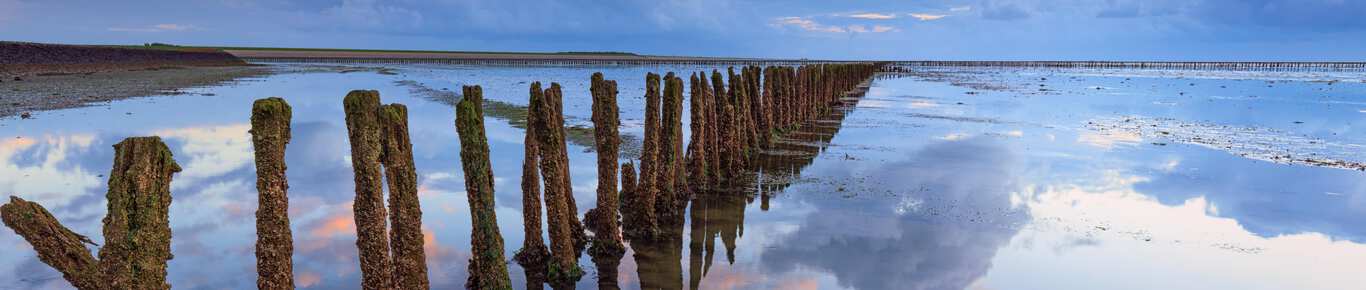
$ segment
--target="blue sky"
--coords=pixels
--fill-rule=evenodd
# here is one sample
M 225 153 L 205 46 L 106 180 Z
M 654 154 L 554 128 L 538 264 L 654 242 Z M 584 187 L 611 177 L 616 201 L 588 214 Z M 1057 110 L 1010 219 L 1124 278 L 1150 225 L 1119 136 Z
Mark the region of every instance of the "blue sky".
M 0 40 L 47 42 L 125 44 L 151 42 L 204 45 L 511 51 L 627 51 L 647 54 L 838 59 L 1008 59 L 1273 60 L 1366 60 L 1366 0 L 958 0 L 890 1 L 607 0 L 593 1 L 541 0 L 161 0 L 99 1 L 77 0 L 0 0 Z

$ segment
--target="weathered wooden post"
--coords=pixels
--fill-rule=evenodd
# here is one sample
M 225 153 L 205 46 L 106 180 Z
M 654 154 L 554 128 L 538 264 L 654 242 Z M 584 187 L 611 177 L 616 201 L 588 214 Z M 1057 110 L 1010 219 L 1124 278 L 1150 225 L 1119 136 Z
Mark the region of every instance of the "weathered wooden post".
M 602 73 L 594 73 L 591 78 L 590 90 L 593 98 L 592 111 L 592 119 L 595 129 L 595 144 L 598 156 L 598 172 L 597 207 L 586 214 L 586 225 L 596 234 L 590 250 L 590 256 L 599 269 L 599 289 L 618 289 L 616 271 L 625 250 L 621 237 L 618 216 L 618 202 L 617 175 L 620 138 L 618 132 L 619 120 L 617 102 L 617 87 L 615 81 L 604 80 Z
M 257 179 L 256 185 L 258 192 L 258 208 L 256 212 L 256 222 L 257 240 L 256 245 L 257 283 L 258 289 L 294 289 L 292 265 L 293 242 L 288 213 L 288 184 L 286 176 L 285 149 L 291 138 L 291 107 L 282 99 L 275 97 L 256 100 L 253 105 L 250 130 L 254 148 Z
M 351 148 L 356 196 L 353 208 L 357 230 L 357 241 L 362 273 L 362 289 L 392 289 L 392 261 L 389 255 L 390 248 L 387 231 L 387 215 L 384 203 L 380 158 L 383 152 L 381 141 L 381 129 L 378 117 L 380 98 L 377 91 L 356 90 L 349 93 L 344 100 L 344 107 Z
M 543 289 L 543 285 L 547 280 L 547 261 L 549 257 L 549 250 L 543 241 L 541 214 L 542 209 L 539 167 L 539 145 L 535 128 L 529 126 L 536 123 L 537 114 L 528 107 L 527 122 L 529 127 L 526 131 L 524 142 L 524 153 L 523 172 L 521 185 L 523 193 L 522 210 L 524 221 L 524 244 L 513 258 L 525 269 L 527 289 Z M 532 90 L 539 91 L 538 87 Z
M 688 184 L 694 191 L 706 188 L 708 181 L 708 166 L 707 159 L 708 149 L 705 147 L 707 143 L 706 133 L 708 124 L 705 117 L 707 112 L 705 90 L 697 73 L 692 73 L 690 80 L 690 119 L 691 139 L 687 151 Z
M 663 99 L 663 108 L 658 159 L 655 160 L 656 172 L 655 185 L 659 194 L 656 198 L 655 210 L 660 216 L 677 214 L 675 207 L 682 198 L 678 181 L 682 171 L 682 137 L 681 122 L 682 100 L 682 80 L 670 72 L 665 76 L 665 87 Z
M 487 139 L 484 133 L 482 91 L 479 86 L 464 86 L 463 91 L 463 98 L 457 105 L 456 110 L 457 114 L 456 125 L 461 141 L 461 160 L 473 224 L 471 244 L 472 257 L 469 266 L 469 279 L 465 287 L 471 289 L 512 289 L 503 254 L 503 242 L 496 222 L 493 179 Z
M 417 190 L 416 171 L 413 159 L 412 145 L 410 140 L 406 106 L 399 104 L 391 104 L 380 107 L 379 116 L 383 137 L 383 152 L 382 161 L 389 191 L 390 225 L 394 228 L 390 231 L 391 253 L 394 265 L 393 282 L 395 287 L 402 289 L 429 289 L 422 228 L 422 214 Z
M 638 187 L 632 193 L 634 204 L 630 205 L 631 217 L 631 227 L 628 231 L 628 238 L 632 240 L 648 237 L 655 232 L 656 224 L 655 206 L 658 193 L 656 185 L 657 171 L 662 169 L 657 167 L 657 163 L 659 151 L 666 146 L 661 143 L 660 108 L 659 75 L 652 73 L 647 73 L 646 77 L 645 106 L 645 124 Z
M 536 122 L 533 126 L 539 139 L 541 171 L 544 182 L 551 244 L 552 262 L 549 266 L 548 279 L 552 286 L 558 289 L 572 289 L 583 273 L 577 262 L 579 251 L 576 246 L 577 242 L 582 234 L 581 226 L 577 228 L 576 208 L 569 203 L 572 195 L 563 125 L 561 86 L 553 82 L 550 87 L 543 92 L 539 92 L 540 82 L 532 83 L 531 109 L 537 112 Z
M 730 138 L 727 132 L 731 129 L 726 126 L 725 108 L 728 104 L 726 88 L 722 76 L 718 70 L 712 70 L 711 77 L 712 91 L 708 99 L 709 128 L 707 141 L 712 154 L 708 155 L 710 164 L 714 170 L 711 171 L 709 180 L 713 188 L 728 178 L 725 158 L 726 154 L 724 138 Z
M 116 144 L 114 165 L 110 173 L 106 197 L 108 202 L 103 231 L 106 244 L 99 249 L 98 260 L 86 249 L 84 244 L 95 244 L 89 239 L 66 228 L 41 205 L 12 196 L 10 202 L 0 207 L 0 220 L 32 245 L 40 260 L 62 273 L 64 278 L 78 289 L 169 289 L 166 279 L 166 262 L 172 258 L 170 248 L 171 230 L 169 225 L 170 187 L 173 174 L 182 170 L 159 137 L 133 137 Z

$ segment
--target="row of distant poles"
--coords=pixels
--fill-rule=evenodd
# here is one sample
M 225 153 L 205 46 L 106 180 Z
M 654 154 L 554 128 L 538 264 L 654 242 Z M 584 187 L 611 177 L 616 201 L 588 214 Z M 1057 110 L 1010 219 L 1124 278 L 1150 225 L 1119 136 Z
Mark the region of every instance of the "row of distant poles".
M 673 74 L 646 74 L 645 131 L 638 175 L 635 163 L 618 163 L 620 142 L 616 83 L 597 73 L 591 77 L 592 112 L 599 178 L 597 205 L 580 222 L 571 188 L 561 88 L 556 82 L 543 89 L 539 82 L 531 83 L 522 189 L 525 243 L 513 259 L 526 269 L 528 288 L 572 289 L 584 274 L 577 261 L 586 248 L 599 270 L 599 288 L 617 289 L 616 267 L 625 252 L 625 242 L 648 243 L 662 239 L 661 221 L 680 221 L 689 199 L 701 194 L 735 194 L 745 171 L 755 169 L 757 152 L 772 145 L 774 140 L 829 112 L 846 96 L 859 93 L 886 63 L 852 63 L 762 67 L 750 66 L 728 70 L 729 85 L 719 71 L 694 73 L 690 76 L 691 142 L 685 150 L 682 135 L 683 79 Z M 85 246 L 93 241 L 64 227 L 41 205 L 15 197 L 0 208 L 3 222 L 31 244 L 41 260 L 59 271 L 78 289 L 169 289 L 165 267 L 171 258 L 169 213 L 171 179 L 180 168 L 159 136 L 128 138 L 115 145 L 115 161 L 109 177 L 108 206 L 103 232 L 106 241 L 95 258 Z M 354 210 L 363 289 L 429 289 L 416 176 L 405 105 L 382 105 L 378 91 L 352 91 L 343 99 L 356 192 Z M 255 151 L 258 196 L 256 257 L 259 289 L 294 289 L 292 263 L 293 243 L 289 220 L 285 152 L 290 139 L 292 110 L 283 98 L 264 98 L 253 103 L 250 132 Z M 471 256 L 467 289 L 511 289 L 502 238 L 496 223 L 493 179 L 484 122 L 484 102 L 480 86 L 464 86 L 462 100 L 455 106 L 461 158 L 472 223 Z M 547 232 L 540 229 L 542 205 L 547 215 Z M 385 183 L 389 189 L 386 209 Z M 549 234 L 549 248 L 542 235 Z

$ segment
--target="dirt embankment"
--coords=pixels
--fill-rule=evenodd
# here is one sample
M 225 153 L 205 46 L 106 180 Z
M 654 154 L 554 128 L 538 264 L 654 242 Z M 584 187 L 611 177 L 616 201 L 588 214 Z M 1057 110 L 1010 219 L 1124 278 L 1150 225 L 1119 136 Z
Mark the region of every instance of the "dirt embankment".
M 262 76 L 272 72 L 266 67 L 250 65 L 230 54 L 212 50 L 182 49 L 174 50 L 162 49 L 64 45 L 12 42 L 0 42 L 0 117 L 15 116 L 29 118 L 32 111 L 50 110 L 86 106 L 96 103 L 127 98 L 165 94 L 181 94 L 184 88 L 211 86 L 242 78 Z
M 230 54 L 219 51 L 206 49 L 161 49 L 101 46 L 68 45 L 14 42 L 0 42 L 0 76 L 9 81 L 15 77 L 89 73 L 191 66 L 245 66 L 246 62 Z

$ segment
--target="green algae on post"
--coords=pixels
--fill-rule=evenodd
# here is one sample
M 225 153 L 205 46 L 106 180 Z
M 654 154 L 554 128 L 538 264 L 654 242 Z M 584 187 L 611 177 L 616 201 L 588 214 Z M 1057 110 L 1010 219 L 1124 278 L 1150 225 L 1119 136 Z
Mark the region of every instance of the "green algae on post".
M 694 190 L 700 190 L 706 188 L 708 170 L 707 165 L 706 130 L 708 123 L 705 117 L 707 109 L 705 91 L 697 73 L 693 73 L 690 77 L 690 104 L 691 108 L 690 121 L 691 136 L 690 143 L 687 148 L 687 185 Z
M 485 137 L 482 108 L 482 89 L 478 86 L 464 86 L 464 97 L 456 106 L 456 125 L 461 144 L 460 154 L 472 219 L 471 260 L 469 264 L 469 278 L 466 284 L 467 289 L 512 289 L 503 253 L 503 241 L 497 225 L 495 210 L 494 187 L 487 137 Z
M 543 240 L 541 215 L 542 211 L 539 166 L 539 148 L 535 130 L 525 129 L 523 171 L 521 186 L 523 194 L 522 205 L 524 232 L 524 242 L 522 248 L 517 251 L 513 259 L 525 269 L 526 283 L 526 288 L 530 290 L 543 289 L 544 284 L 547 280 L 547 262 L 549 258 L 549 250 Z M 536 123 L 533 118 L 537 114 L 525 113 L 528 118 L 526 123 Z M 528 113 L 531 108 L 527 108 Z
M 256 212 L 256 228 L 257 236 L 256 249 L 257 285 L 258 289 L 295 289 L 292 267 L 293 242 L 289 216 L 288 181 L 286 177 L 285 150 L 291 138 L 291 107 L 281 98 L 272 97 L 256 100 L 253 105 L 250 132 L 253 144 L 257 180 L 256 185 L 258 192 L 258 208 Z
M 389 191 L 389 223 L 392 227 L 390 234 L 391 257 L 394 265 L 393 280 L 394 286 L 401 289 L 429 289 L 429 285 L 422 229 L 422 214 L 417 191 L 416 171 L 413 161 L 412 145 L 410 141 L 407 108 L 399 103 L 380 106 L 379 118 L 383 136 L 383 149 L 382 162 Z
M 381 129 L 378 117 L 380 98 L 378 91 L 355 90 L 349 93 L 343 101 L 350 144 L 356 194 L 353 209 L 357 232 L 357 244 L 361 266 L 363 289 L 392 289 L 392 261 L 389 255 L 390 247 L 387 232 L 387 215 L 384 202 L 380 157 L 383 151 L 381 140 Z
M 617 103 L 617 86 L 615 81 L 605 80 L 601 73 L 594 73 L 591 78 L 590 90 L 593 98 L 592 119 L 594 124 L 598 159 L 598 172 L 597 207 L 586 213 L 586 226 L 596 234 L 590 249 L 590 256 L 599 269 L 598 283 L 599 289 L 618 289 L 616 270 L 624 253 L 624 248 L 619 227 L 618 206 L 619 193 L 617 189 L 618 149 L 620 142 L 618 130 L 619 118 Z
M 681 79 L 677 77 L 671 72 L 665 76 L 665 87 L 662 104 L 663 110 L 657 158 L 655 160 L 656 171 L 655 184 L 658 194 L 656 198 L 655 209 L 657 216 L 672 215 L 677 214 L 676 209 L 684 198 L 680 180 L 680 176 L 685 172 L 682 168 L 682 129 L 681 124 L 683 83 Z
M 558 289 L 571 289 L 584 273 L 577 263 L 582 248 L 578 245 L 584 240 L 582 226 L 577 219 L 577 209 L 573 203 L 566 145 L 564 140 L 561 87 L 556 83 L 552 83 L 548 89 L 541 91 L 539 81 L 531 84 L 531 108 L 537 116 L 533 118 L 536 122 L 531 126 L 536 132 L 539 142 L 541 170 L 544 186 L 551 246 L 552 260 L 548 268 L 548 279 L 552 286 Z
M 170 252 L 171 229 L 169 225 L 170 185 L 173 175 L 181 170 L 169 150 L 159 137 L 130 137 L 115 145 L 115 161 L 110 173 L 106 198 L 108 202 L 103 231 L 106 243 L 99 251 L 97 261 L 83 244 L 95 244 L 91 240 L 66 228 L 42 206 L 16 197 L 11 197 L 10 203 L 0 207 L 0 219 L 33 246 L 42 261 L 62 273 L 64 278 L 78 289 L 171 289 L 166 281 L 167 261 L 173 258 Z
M 659 75 L 652 73 L 646 73 L 645 106 L 645 119 L 644 137 L 640 162 L 638 187 L 630 193 L 630 203 L 625 211 L 629 226 L 626 233 L 626 238 L 632 240 L 647 238 L 654 232 L 656 215 L 654 208 L 657 192 L 655 185 L 658 153 L 660 146 L 660 110 Z

